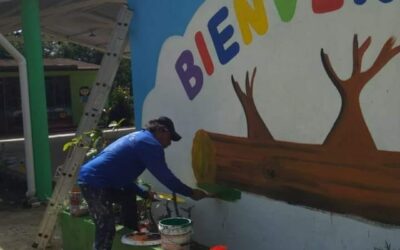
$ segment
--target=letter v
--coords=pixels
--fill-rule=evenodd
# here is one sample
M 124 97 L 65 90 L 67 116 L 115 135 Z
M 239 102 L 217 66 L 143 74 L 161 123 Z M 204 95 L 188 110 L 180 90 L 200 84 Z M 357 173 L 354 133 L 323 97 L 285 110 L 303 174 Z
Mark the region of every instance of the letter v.
M 276 8 L 277 8 L 278 12 L 280 17 L 283 22 L 290 22 L 294 16 L 296 8 L 297 0 L 274 0 Z

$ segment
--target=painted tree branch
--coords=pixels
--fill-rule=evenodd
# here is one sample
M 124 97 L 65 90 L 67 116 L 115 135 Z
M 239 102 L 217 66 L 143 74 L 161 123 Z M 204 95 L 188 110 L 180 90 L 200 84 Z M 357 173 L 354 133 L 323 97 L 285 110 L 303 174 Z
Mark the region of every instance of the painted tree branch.
M 400 53 L 400 45 L 394 48 L 393 48 L 395 41 L 396 41 L 394 37 L 390 37 L 386 42 L 382 48 L 380 52 L 373 65 L 366 72 L 365 70 L 364 76 L 366 80 L 367 81 L 374 77 L 391 59 L 399 53 Z
M 325 50 L 321 49 L 321 57 L 322 63 L 327 74 L 329 78 L 330 78 L 332 82 L 338 90 L 341 96 L 344 96 L 345 90 L 344 92 L 343 84 L 343 80 L 342 80 L 338 77 L 331 64 L 329 57 L 324 51 Z
M 252 74 L 251 81 L 249 78 L 249 71 L 246 72 L 246 83 L 245 85 L 246 93 L 243 92 L 240 87 L 238 82 L 234 78 L 232 74 L 231 78 L 232 84 L 235 91 L 241 103 L 244 110 L 247 122 L 247 126 L 248 136 L 249 139 L 257 140 L 270 141 L 274 141 L 274 140 L 267 127 L 261 117 L 256 107 L 254 102 L 253 93 L 254 82 L 256 71 L 255 67 Z
M 360 48 L 358 46 L 358 38 L 356 34 L 353 39 L 353 70 L 352 77 L 356 75 L 361 73 L 362 59 L 365 52 L 367 50 L 371 43 L 371 37 L 368 37 L 365 42 L 364 42 Z
M 353 40 L 353 69 L 352 74 L 349 79 L 343 80 L 338 77 L 332 66 L 328 55 L 321 49 L 321 57 L 322 63 L 327 74 L 337 89 L 342 98 L 342 107 L 338 117 L 330 133 L 325 140 L 324 144 L 346 151 L 352 150 L 365 151 L 376 150 L 375 144 L 362 115 L 359 99 L 361 91 L 371 78 L 377 74 L 392 58 L 400 52 L 400 46 L 393 48 L 395 41 L 393 37 L 389 38 L 384 45 L 372 66 L 367 70 L 362 73 L 362 62 L 364 54 L 371 44 L 371 37 L 368 37 L 359 48 L 357 35 L 355 34 Z

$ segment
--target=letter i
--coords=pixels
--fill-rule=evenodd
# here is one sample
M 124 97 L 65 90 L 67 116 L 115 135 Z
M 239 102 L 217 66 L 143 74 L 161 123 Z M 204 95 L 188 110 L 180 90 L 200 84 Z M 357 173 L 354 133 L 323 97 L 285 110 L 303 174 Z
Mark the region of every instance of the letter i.
M 344 4 L 344 0 L 312 0 L 312 8 L 314 12 L 318 14 L 321 13 L 331 12 L 339 9 L 342 8 L 343 4 Z
M 212 75 L 214 71 L 214 66 L 205 41 L 203 34 L 199 31 L 195 34 L 195 41 L 203 64 L 208 75 Z

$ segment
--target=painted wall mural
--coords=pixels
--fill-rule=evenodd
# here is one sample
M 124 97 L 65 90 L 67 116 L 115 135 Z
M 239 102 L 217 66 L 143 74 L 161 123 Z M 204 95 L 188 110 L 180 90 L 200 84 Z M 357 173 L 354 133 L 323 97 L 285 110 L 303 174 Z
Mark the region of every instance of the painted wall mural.
M 386 0 L 311 0 L 307 1 L 287 0 L 152 0 L 146 1 L 130 0 L 130 4 L 136 11 L 131 34 L 133 66 L 133 84 L 135 96 L 135 120 L 138 127 L 155 116 L 166 115 L 174 120 L 182 140 L 166 150 L 167 161 L 180 178 L 189 185 L 211 183 L 243 190 L 242 199 L 232 204 L 212 199 L 195 204 L 195 230 L 201 241 L 213 244 L 224 239 L 232 249 L 278 249 L 372 249 L 387 240 L 399 247 L 398 230 L 385 225 L 400 226 L 400 188 L 398 184 L 400 179 L 400 77 L 400 28 L 398 16 L 400 1 Z
M 275 141 L 257 110 L 253 97 L 253 89 L 256 73 L 256 67 L 250 77 L 247 71 L 244 93 L 232 74 L 232 85 L 245 112 L 247 123 L 247 138 L 242 138 L 199 130 L 194 138 L 193 149 L 193 167 L 198 183 L 218 183 L 265 195 L 272 198 L 335 212 L 352 214 L 385 223 L 400 225 L 400 217 L 398 213 L 400 202 L 398 182 L 400 178 L 400 152 L 381 151 L 377 149 L 362 115 L 359 99 L 361 91 L 371 78 L 376 74 L 395 56 L 400 53 L 400 46 L 394 47 L 395 39 L 390 37 L 383 46 L 374 63 L 366 70 L 362 70 L 363 55 L 371 43 L 370 36 L 359 46 L 357 35 L 353 37 L 353 70 L 349 79 L 343 80 L 338 77 L 332 66 L 328 55 L 321 48 L 321 60 L 327 74 L 341 95 L 342 107 L 335 123 L 322 145 L 315 145 Z
M 394 57 L 400 52 L 400 46 L 395 47 L 395 38 L 391 37 L 385 42 L 373 64 L 367 70 L 362 70 L 363 56 L 373 39 L 369 37 L 359 45 L 358 37 L 356 33 L 353 38 L 352 61 L 353 68 L 351 76 L 345 80 L 340 79 L 332 66 L 328 55 L 321 49 L 321 62 L 329 78 L 337 89 L 342 99 L 342 105 L 337 119 L 322 145 L 314 145 L 275 141 L 259 113 L 253 98 L 253 88 L 256 72 L 255 68 L 250 79 L 247 74 L 244 93 L 232 74 L 232 85 L 245 113 L 247 122 L 247 138 L 243 139 L 227 135 L 222 135 L 200 130 L 194 139 L 192 163 L 198 183 L 218 183 L 265 195 L 271 198 L 341 213 L 352 214 L 385 223 L 400 224 L 400 217 L 397 212 L 400 207 L 399 188 L 397 184 L 400 174 L 400 153 L 378 151 L 363 117 L 359 100 L 363 87 Z M 194 52 L 185 49 L 176 60 L 175 68 L 188 97 L 191 101 L 200 93 L 204 83 L 204 74 L 213 75 L 215 65 L 202 32 L 197 30 L 194 38 L 199 58 L 205 72 L 194 61 Z M 253 33 L 261 36 L 267 33 L 269 26 L 266 9 L 262 0 L 254 0 L 252 7 L 248 1 L 234 1 L 234 9 L 244 45 L 252 44 Z M 219 62 L 222 66 L 230 62 L 240 51 L 240 45 L 232 39 L 234 28 L 229 24 L 224 27 L 220 24 L 230 15 L 228 8 L 224 5 L 209 19 L 207 27 Z M 313 13 L 324 13 L 340 9 L 343 5 L 343 1 L 312 1 Z M 282 19 L 289 20 L 283 12 L 282 1 L 275 1 Z M 294 13 L 296 1 L 285 6 L 292 6 L 290 12 Z M 365 4 L 359 0 L 357 4 Z

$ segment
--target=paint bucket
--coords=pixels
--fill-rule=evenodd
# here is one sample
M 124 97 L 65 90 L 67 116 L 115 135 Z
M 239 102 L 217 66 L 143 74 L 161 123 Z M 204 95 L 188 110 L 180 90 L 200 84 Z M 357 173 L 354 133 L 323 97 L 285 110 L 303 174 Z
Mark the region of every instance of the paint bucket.
M 163 219 L 159 221 L 158 226 L 161 236 L 161 248 L 165 250 L 190 250 L 190 245 L 192 230 L 192 222 L 190 219 L 181 217 L 173 217 L 169 218 Z

